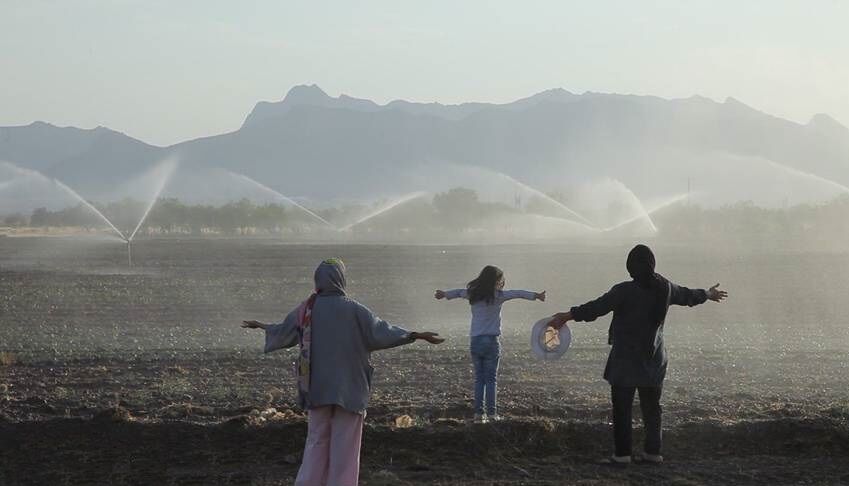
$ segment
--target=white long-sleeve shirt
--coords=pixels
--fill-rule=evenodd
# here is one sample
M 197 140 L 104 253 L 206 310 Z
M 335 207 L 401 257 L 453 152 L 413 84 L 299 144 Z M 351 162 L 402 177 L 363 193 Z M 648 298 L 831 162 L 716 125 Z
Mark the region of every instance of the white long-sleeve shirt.
M 515 299 L 535 300 L 536 296 L 535 292 L 524 290 L 497 290 L 492 304 L 485 301 L 478 301 L 470 305 L 472 316 L 470 330 L 470 337 L 485 335 L 499 336 L 501 333 L 501 312 L 502 304 L 508 300 Z M 469 299 L 467 289 L 452 289 L 445 292 L 445 297 L 449 300 L 459 298 Z

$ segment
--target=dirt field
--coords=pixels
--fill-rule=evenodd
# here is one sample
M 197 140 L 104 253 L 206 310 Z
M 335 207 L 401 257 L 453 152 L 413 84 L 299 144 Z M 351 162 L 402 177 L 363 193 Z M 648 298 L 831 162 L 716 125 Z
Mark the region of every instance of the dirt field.
M 236 327 L 241 316 L 271 320 L 302 297 L 309 285 L 309 269 L 322 254 L 347 256 L 354 294 L 389 319 L 438 330 L 450 338 L 443 347 L 416 345 L 374 354 L 376 376 L 363 447 L 363 485 L 410 484 L 849 484 L 849 363 L 841 324 L 847 304 L 831 295 L 784 288 L 774 274 L 760 276 L 767 291 L 759 295 L 751 282 L 733 292 L 728 307 L 675 311 L 668 332 L 672 362 L 663 397 L 666 465 L 613 469 L 595 463 L 611 451 L 608 389 L 600 377 L 606 356 L 606 321 L 575 329 L 575 344 L 563 360 L 543 363 L 530 356 L 526 324 L 603 288 L 621 271 L 613 250 L 599 256 L 543 250 L 532 259 L 524 249 L 497 249 L 482 255 L 472 250 L 419 248 L 353 247 L 287 247 L 245 242 L 139 244 L 137 268 L 121 269 L 121 250 L 103 242 L 63 247 L 60 240 L 6 238 L 0 250 L 0 484 L 292 484 L 306 430 L 305 417 L 293 407 L 294 382 L 289 372 L 292 352 L 260 355 L 260 335 Z M 483 425 L 470 424 L 471 373 L 466 346 L 467 307 L 431 302 L 430 289 L 461 283 L 471 269 L 488 260 L 503 262 L 509 283 L 549 291 L 550 303 L 505 306 L 504 356 L 499 377 L 499 404 L 506 421 Z M 754 279 L 753 274 L 780 270 L 772 261 L 716 256 L 718 262 L 694 271 L 670 250 L 668 271 L 696 281 L 724 273 L 722 283 Z M 574 272 L 597 268 L 597 281 L 574 281 L 548 269 L 553 265 Z M 758 324 L 796 330 L 792 338 L 763 337 Z M 775 308 L 786 292 L 806 297 L 790 308 Z M 813 275 L 845 271 L 844 266 L 824 263 Z M 809 254 L 807 264 L 816 266 L 821 257 Z
M 497 424 L 475 425 L 469 423 L 470 379 L 465 352 L 460 349 L 393 351 L 379 355 L 374 398 L 367 421 L 363 459 L 363 484 L 683 484 L 849 484 L 849 411 L 846 400 L 828 392 L 844 377 L 785 377 L 767 394 L 748 386 L 726 386 L 704 381 L 699 392 L 682 386 L 667 388 L 665 398 L 665 452 L 668 463 L 660 467 L 634 466 L 621 470 L 593 464 L 610 451 L 611 439 L 606 391 L 598 376 L 595 356 L 604 349 L 576 349 L 570 375 L 547 370 L 543 362 L 521 367 L 519 356 L 507 356 L 500 377 L 502 411 L 508 419 Z M 1 480 L 7 484 L 292 484 L 305 434 L 305 417 L 291 403 L 293 381 L 287 375 L 286 356 L 262 358 L 217 353 L 192 359 L 76 360 L 63 363 L 39 362 L 4 366 L 0 450 Z M 714 367 L 712 355 L 687 362 L 695 375 Z M 414 420 L 411 427 L 396 427 L 396 419 L 407 414 Z M 729 378 L 741 382 L 747 377 L 731 372 Z M 799 368 L 804 370 L 807 358 L 800 356 Z

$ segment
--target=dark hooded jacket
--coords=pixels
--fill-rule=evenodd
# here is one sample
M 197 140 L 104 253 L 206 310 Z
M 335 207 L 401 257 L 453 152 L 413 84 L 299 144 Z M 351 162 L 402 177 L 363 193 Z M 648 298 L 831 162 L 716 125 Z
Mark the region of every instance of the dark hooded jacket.
M 641 386 L 652 387 L 661 386 L 666 374 L 668 359 L 664 344 L 663 331 L 668 305 L 693 306 L 704 303 L 707 299 L 707 291 L 700 289 L 691 289 L 676 285 L 654 272 L 654 258 L 649 249 L 643 246 L 647 253 L 642 249 L 635 248 L 629 256 L 628 268 L 633 280 L 619 283 L 597 299 L 570 310 L 575 321 L 590 322 L 613 311 L 609 338 L 612 346 L 603 376 L 612 386 Z M 636 258 L 631 257 L 636 253 Z
M 328 260 L 319 265 L 315 273 L 315 287 L 317 295 L 312 313 L 309 403 L 304 404 L 307 409 L 327 405 L 337 405 L 353 412 L 362 412 L 367 408 L 373 371 L 370 361 L 371 352 L 413 342 L 408 331 L 390 324 L 379 318 L 368 308 L 347 296 L 344 264 L 337 260 Z M 280 323 L 269 327 L 266 332 L 265 353 L 298 345 L 298 309 L 296 308 Z

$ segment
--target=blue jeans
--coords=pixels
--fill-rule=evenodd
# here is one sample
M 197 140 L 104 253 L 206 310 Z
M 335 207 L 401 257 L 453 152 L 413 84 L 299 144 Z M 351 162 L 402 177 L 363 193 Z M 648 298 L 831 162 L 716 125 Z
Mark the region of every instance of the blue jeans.
M 486 413 L 491 416 L 496 416 L 497 376 L 501 347 L 499 337 L 493 335 L 471 336 L 470 350 L 474 368 L 475 379 L 474 400 L 474 413 L 479 414 L 484 414 L 484 399 L 486 403 Z

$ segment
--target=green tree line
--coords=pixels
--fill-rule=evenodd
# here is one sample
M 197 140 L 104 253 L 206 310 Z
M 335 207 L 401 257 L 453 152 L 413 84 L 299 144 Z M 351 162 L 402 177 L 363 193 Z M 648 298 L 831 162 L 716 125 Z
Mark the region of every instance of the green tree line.
M 693 240 L 712 241 L 720 238 L 727 242 L 744 242 L 753 243 L 795 241 L 839 244 L 849 241 L 849 195 L 821 204 L 805 204 L 782 208 L 765 208 L 746 202 L 715 208 L 706 208 L 680 202 L 652 215 L 660 236 L 673 240 Z M 299 208 L 274 204 L 258 204 L 245 199 L 218 206 L 187 204 L 173 198 L 164 198 L 156 202 L 142 226 L 141 233 L 172 234 L 267 234 L 312 232 L 324 228 L 325 224 Z M 353 233 L 375 232 L 390 235 L 398 233 L 415 234 L 461 233 L 486 227 L 486 222 L 505 216 L 513 216 L 528 213 L 556 216 L 541 200 L 518 201 L 513 205 L 481 201 L 475 191 L 467 188 L 455 188 L 429 197 L 422 197 L 405 203 L 350 227 Z M 78 227 L 93 231 L 103 229 L 106 225 L 94 212 L 81 204 L 54 211 L 43 208 L 36 209 L 29 215 L 8 215 L 4 221 L 6 226 L 59 227 Z M 127 234 L 134 229 L 145 209 L 143 202 L 123 200 L 106 204 L 94 204 L 110 221 Z M 345 227 L 381 209 L 381 203 L 373 206 L 353 205 L 322 209 L 315 212 L 336 228 Z M 622 210 L 612 203 L 609 210 L 615 213 Z

